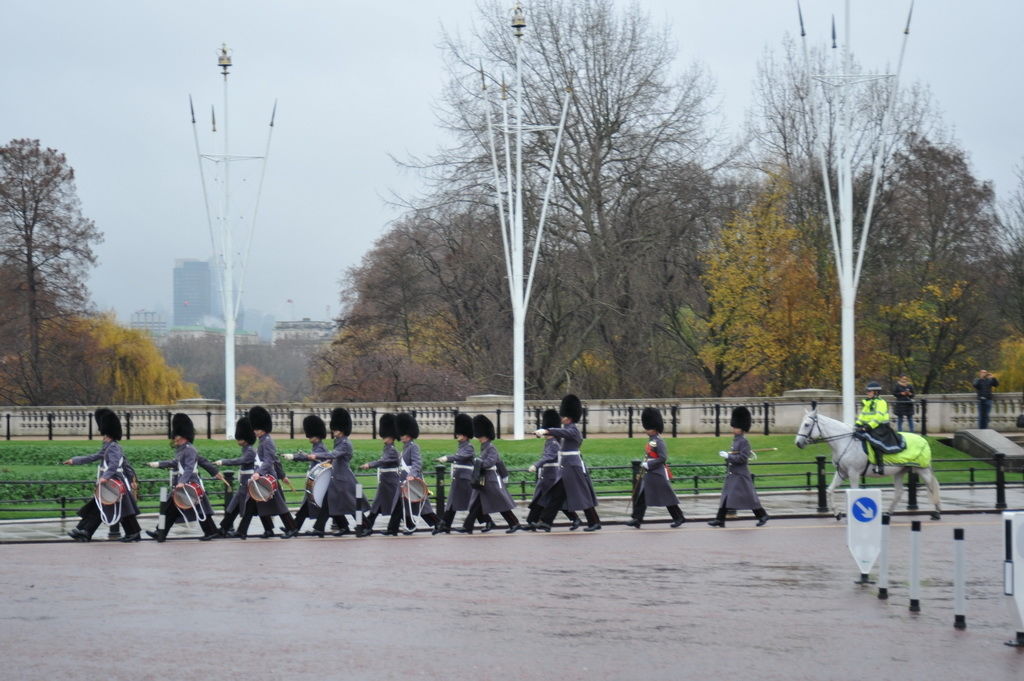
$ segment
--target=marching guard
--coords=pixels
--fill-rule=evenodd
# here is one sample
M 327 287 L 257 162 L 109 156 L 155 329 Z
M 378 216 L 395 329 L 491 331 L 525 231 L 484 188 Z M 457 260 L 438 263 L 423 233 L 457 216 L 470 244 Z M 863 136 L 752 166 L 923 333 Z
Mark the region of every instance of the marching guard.
M 117 500 L 109 504 L 101 501 L 98 488 L 93 499 L 89 500 L 78 512 L 81 522 L 67 534 L 77 541 L 89 541 L 102 522 L 112 526 L 120 522 L 127 533 L 119 540 L 124 543 L 139 541 L 141 537 L 141 530 L 136 516 L 139 512 L 134 493 L 137 483 L 133 470 L 126 460 L 119 442 L 122 436 L 122 428 L 118 416 L 110 409 L 100 408 L 94 414 L 98 429 L 103 438 L 103 444 L 100 450 L 94 454 L 74 457 L 64 460 L 63 465 L 80 465 L 99 461 L 97 475 L 97 485 L 110 485 L 120 491 Z
M 500 454 L 494 445 L 495 431 L 493 423 L 484 415 L 478 415 L 472 418 L 473 433 L 480 443 L 480 470 L 483 484 L 473 489 L 468 514 L 461 528 L 455 528 L 460 533 L 471 534 L 477 518 L 484 514 L 499 512 L 509 525 L 506 533 L 514 533 L 523 528 L 513 510 L 516 505 L 508 491 L 499 472 Z
M 582 403 L 577 396 L 570 394 L 563 397 L 559 410 L 563 427 L 538 429 L 535 434 L 539 436 L 551 435 L 560 441 L 555 482 L 550 489 L 544 502 L 545 508 L 536 527 L 549 533 L 555 516 L 563 507 L 569 510 L 583 510 L 588 523 L 584 531 L 589 532 L 601 529 L 600 519 L 596 511 L 597 499 L 580 451 L 583 437 L 576 425 L 583 413 Z
M 201 478 L 198 473 L 199 463 L 199 454 L 193 444 L 195 437 L 194 425 L 188 414 L 176 413 L 171 420 L 172 445 L 175 449 L 174 460 L 148 463 L 151 468 L 177 468 L 171 483 L 175 490 L 182 490 L 187 486 L 194 490 L 197 496 L 190 498 L 191 508 L 182 508 L 174 503 L 167 504 L 166 522 L 165 527 L 154 532 L 146 531 L 159 542 L 164 542 L 174 523 L 180 519 L 186 522 L 198 521 L 203 533 L 201 540 L 207 541 L 220 535 L 212 518 L 213 513 Z
M 544 448 L 540 459 L 529 467 L 528 472 L 537 474 L 536 484 L 533 497 L 529 505 L 529 511 L 524 529 L 533 531 L 537 529 L 536 525 L 545 507 L 544 499 L 555 482 L 557 472 L 559 443 L 551 434 L 544 436 Z M 557 410 L 549 409 L 543 412 L 541 418 L 541 426 L 544 430 L 557 428 L 561 425 L 560 418 Z M 563 509 L 561 510 L 571 522 L 570 530 L 577 530 L 582 523 L 577 512 Z
M 275 444 L 271 435 L 273 422 L 270 414 L 263 406 L 254 406 L 248 410 L 248 417 L 258 443 L 256 453 L 254 473 L 250 479 L 250 483 L 264 477 L 270 477 L 280 480 L 280 465 Z M 296 523 L 289 510 L 280 485 L 275 484 L 272 498 L 264 502 L 257 502 L 251 496 L 247 502 L 244 515 L 237 531 L 237 536 L 241 539 L 246 539 L 248 528 L 252 515 L 257 514 L 262 518 L 277 515 L 281 518 L 285 528 L 284 538 L 296 537 L 298 530 Z M 273 536 L 272 530 L 264 533 L 264 537 Z
M 750 445 L 744 434 L 750 431 L 752 423 L 752 415 L 746 407 L 739 406 L 733 409 L 730 422 L 734 437 L 730 451 L 720 452 L 728 467 L 728 472 L 724 483 L 716 518 L 707 524 L 713 527 L 724 527 L 727 509 L 751 509 L 758 520 L 757 526 L 763 526 L 769 519 L 758 498 L 748 466 L 748 461 L 754 456 Z
M 642 426 L 650 439 L 645 447 L 645 459 L 640 466 L 646 471 L 638 482 L 638 488 L 634 495 L 632 519 L 625 524 L 640 529 L 648 506 L 665 506 L 672 518 L 671 527 L 676 528 L 685 523 L 685 516 L 680 508 L 678 498 L 670 484 L 671 477 L 667 462 L 667 447 L 661 435 L 664 429 L 664 422 L 660 410 L 652 407 L 647 407 L 642 410 L 641 419 Z
M 213 462 L 215 466 L 240 466 L 238 486 L 229 502 L 219 528 L 219 534 L 223 537 L 237 536 L 233 528 L 234 521 L 245 509 L 249 500 L 248 483 L 255 470 L 256 451 L 253 447 L 256 441 L 256 435 L 247 416 L 243 416 L 237 421 L 234 433 L 234 438 L 242 450 L 242 456 L 232 459 L 221 459 Z M 263 515 L 261 519 L 266 533 L 273 534 L 273 524 L 269 517 Z
M 434 527 L 433 534 L 441 532 L 450 533 L 456 513 L 462 511 L 468 511 L 472 494 L 471 481 L 475 456 L 475 451 L 471 441 L 473 437 L 473 419 L 468 413 L 457 413 L 454 418 L 453 434 L 458 442 L 456 454 L 442 456 L 436 460 L 442 463 L 450 463 L 450 473 L 451 483 L 446 508 L 441 521 Z
M 332 519 L 340 528 L 333 536 L 343 536 L 352 532 L 346 516 L 351 515 L 355 517 L 359 509 L 359 501 L 357 493 L 357 482 L 351 467 L 353 448 L 349 439 L 352 429 L 351 415 L 345 408 L 336 408 L 331 411 L 329 428 L 334 439 L 334 448 L 330 452 L 309 454 L 314 461 L 328 461 L 332 463 L 330 482 L 311 534 L 320 537 L 324 537 L 327 519 Z
M 326 426 L 321 417 L 311 414 L 304 418 L 303 423 L 304 434 L 311 444 L 311 454 L 301 452 L 283 455 L 285 459 L 304 462 L 308 462 L 307 475 L 320 463 L 319 457 L 329 452 L 323 442 L 326 438 L 327 433 Z M 296 527 L 301 530 L 303 524 L 307 518 L 317 519 L 321 507 L 316 502 L 312 489 L 307 486 L 301 505 L 295 516 Z M 308 535 L 315 535 L 315 530 Z M 323 536 L 322 530 L 319 536 Z
M 419 427 L 413 415 L 408 413 L 399 413 L 396 420 L 399 438 L 403 444 L 400 465 L 400 478 L 402 491 L 407 492 L 410 479 L 422 482 L 422 460 L 420 448 L 416 440 L 419 436 Z M 426 495 L 421 501 L 412 501 L 411 497 L 400 493 L 399 502 L 402 506 L 397 512 L 393 512 L 389 521 L 388 532 L 393 535 L 398 531 L 401 520 L 405 517 L 406 527 L 402 530 L 403 534 L 410 535 L 416 531 L 415 517 L 422 517 L 432 528 L 438 524 L 439 519 Z
M 368 514 L 364 517 L 362 526 L 357 529 L 355 536 L 364 537 L 373 534 L 373 527 L 378 515 L 389 515 L 400 512 L 401 494 L 399 471 L 401 458 L 393 443 L 398 436 L 396 417 L 394 413 L 384 413 L 379 420 L 378 431 L 383 442 L 382 454 L 378 460 L 362 464 L 359 468 L 364 469 L 377 468 L 378 482 L 376 496 Z M 389 529 L 385 534 L 389 535 L 398 534 Z

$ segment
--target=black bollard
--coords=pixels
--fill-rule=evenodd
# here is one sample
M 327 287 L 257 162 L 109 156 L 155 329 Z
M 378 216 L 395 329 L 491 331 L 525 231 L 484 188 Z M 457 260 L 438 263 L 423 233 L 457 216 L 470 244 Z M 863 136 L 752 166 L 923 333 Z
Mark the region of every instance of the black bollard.
M 909 608 L 910 612 L 920 612 L 919 583 L 920 541 L 921 521 L 912 521 L 911 551 L 910 574 L 909 585 L 910 601 Z
M 879 583 L 878 599 L 884 600 L 888 600 L 888 571 L 889 567 L 888 548 L 888 543 L 891 520 L 891 516 L 885 512 L 881 519 L 881 546 L 879 562 L 879 572 L 878 585 Z
M 961 630 L 966 628 L 966 601 L 964 567 L 964 528 L 954 528 L 954 554 L 955 558 L 954 569 L 954 627 Z

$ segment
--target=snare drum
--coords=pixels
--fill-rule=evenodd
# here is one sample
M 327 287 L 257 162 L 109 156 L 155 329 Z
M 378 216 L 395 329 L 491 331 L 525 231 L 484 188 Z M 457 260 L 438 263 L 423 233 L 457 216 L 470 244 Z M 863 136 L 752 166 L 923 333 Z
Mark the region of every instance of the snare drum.
M 126 491 L 125 485 L 119 480 L 114 478 L 98 481 L 95 493 L 95 497 L 101 504 L 106 506 L 113 505 L 120 501 Z
M 260 503 L 270 501 L 274 496 L 278 488 L 278 484 L 276 478 L 270 475 L 265 475 L 258 478 L 250 478 L 248 485 L 248 493 L 251 499 Z
M 184 511 L 191 510 L 200 506 L 202 496 L 204 495 L 204 490 L 199 484 L 193 483 L 185 483 L 183 487 L 176 487 L 173 492 L 172 497 L 174 503 L 176 507 Z
M 309 470 L 307 474 L 306 487 L 307 493 L 311 494 L 317 506 L 322 506 L 325 495 L 330 484 L 331 476 L 331 471 L 333 467 L 331 462 L 321 462 Z
M 409 477 L 403 482 L 402 491 L 403 496 L 411 502 L 416 503 L 424 501 L 429 496 L 429 487 L 421 478 Z

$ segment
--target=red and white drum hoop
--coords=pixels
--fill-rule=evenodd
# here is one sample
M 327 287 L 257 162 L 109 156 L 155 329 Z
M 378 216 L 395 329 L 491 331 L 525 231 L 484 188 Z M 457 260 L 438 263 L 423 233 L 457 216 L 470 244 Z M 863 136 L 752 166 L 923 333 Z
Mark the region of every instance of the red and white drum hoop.
M 192 510 L 198 507 L 201 499 L 204 494 L 203 488 L 199 485 L 195 483 L 185 483 L 182 487 L 174 489 L 172 497 L 174 503 L 176 507 L 182 510 Z
M 312 495 L 315 502 L 318 506 L 322 506 L 324 498 L 330 485 L 331 477 L 331 472 L 333 467 L 331 462 L 321 462 L 307 472 L 306 490 Z
M 98 481 L 95 493 L 95 497 L 102 505 L 107 506 L 113 505 L 119 502 L 126 492 L 126 487 L 120 480 L 113 478 Z
M 412 503 L 418 503 L 424 501 L 429 496 L 429 487 L 421 478 L 409 477 L 404 482 L 402 486 L 402 495 Z
M 248 485 L 248 493 L 251 499 L 260 503 L 270 501 L 279 487 L 276 478 L 271 475 L 265 475 L 258 478 L 250 478 Z

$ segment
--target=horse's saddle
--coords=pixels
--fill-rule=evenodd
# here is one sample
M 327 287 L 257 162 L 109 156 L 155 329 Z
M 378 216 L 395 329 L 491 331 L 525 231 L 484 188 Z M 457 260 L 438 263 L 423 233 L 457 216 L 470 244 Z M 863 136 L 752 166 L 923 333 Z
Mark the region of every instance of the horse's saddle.
M 885 455 L 898 453 L 906 449 L 906 442 L 902 435 L 894 430 L 889 424 L 885 423 L 871 429 L 863 429 L 855 432 L 855 436 L 862 441 L 862 446 L 865 454 L 871 456 L 873 452 L 868 447 Z

